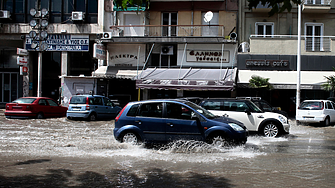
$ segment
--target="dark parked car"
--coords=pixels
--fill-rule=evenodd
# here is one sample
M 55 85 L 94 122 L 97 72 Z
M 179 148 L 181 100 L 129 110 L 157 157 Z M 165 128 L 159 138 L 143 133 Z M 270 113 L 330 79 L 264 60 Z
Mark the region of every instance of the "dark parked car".
M 23 97 L 18 99 L 17 99 L 10 103 L 7 103 L 6 106 L 5 114 L 6 118 L 36 118 L 41 119 L 47 117 L 63 117 L 66 115 L 67 107 L 60 106 L 56 101 L 50 98 L 44 97 Z
M 77 118 L 81 118 L 86 119 L 91 121 L 95 121 L 97 119 L 111 119 L 115 118 L 117 114 L 121 111 L 121 107 L 114 105 L 114 104 L 111 100 L 106 97 L 99 95 L 76 95 L 72 97 L 71 97 L 69 105 L 67 112 L 67 115 L 66 115 L 68 119 Z
M 286 117 L 288 117 L 288 113 L 287 112 L 282 110 L 278 107 L 274 107 L 271 105 L 266 101 L 262 99 L 260 98 L 262 97 L 237 97 L 237 99 L 245 99 L 250 100 L 259 107 L 262 111 L 269 112 L 273 112 L 281 114 L 285 116 Z
M 193 140 L 204 141 L 219 146 L 223 146 L 233 144 L 244 144 L 247 140 L 248 131 L 242 123 L 232 119 L 223 117 L 219 117 L 214 115 L 205 109 L 191 102 L 185 100 L 171 99 L 158 99 L 156 100 L 151 100 L 128 103 L 122 110 L 115 119 L 115 123 L 114 136 L 118 141 L 123 142 L 136 144 L 140 142 L 151 143 L 164 143 L 179 140 Z

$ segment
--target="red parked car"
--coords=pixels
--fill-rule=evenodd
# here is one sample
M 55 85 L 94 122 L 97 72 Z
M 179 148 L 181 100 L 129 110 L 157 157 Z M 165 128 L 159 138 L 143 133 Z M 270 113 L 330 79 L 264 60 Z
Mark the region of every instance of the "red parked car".
M 7 103 L 6 106 L 5 114 L 6 118 L 35 118 L 40 119 L 48 117 L 66 117 L 67 107 L 60 106 L 56 101 L 50 98 L 44 97 L 23 97 L 18 99 L 17 99 L 10 103 Z

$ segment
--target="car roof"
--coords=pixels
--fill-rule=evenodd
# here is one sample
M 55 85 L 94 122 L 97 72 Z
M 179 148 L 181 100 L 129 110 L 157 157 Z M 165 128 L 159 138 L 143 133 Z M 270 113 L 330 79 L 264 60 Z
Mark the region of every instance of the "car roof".
M 90 97 L 106 97 L 102 95 L 94 95 L 84 94 L 82 95 L 73 95 L 73 97 L 77 96 Z
M 305 100 L 302 102 L 322 102 L 320 101 L 329 102 L 333 102 L 333 101 L 325 99 L 320 99 L 318 100 Z
M 204 102 L 206 100 L 213 100 L 217 101 L 224 100 L 229 101 L 227 100 L 232 101 L 249 101 L 251 100 L 243 99 L 229 98 L 206 98 L 205 100 L 204 98 Z
M 135 101 L 129 102 L 132 103 L 140 103 L 155 102 L 180 102 L 182 103 L 189 102 L 191 101 L 180 99 L 148 99 L 150 100 Z

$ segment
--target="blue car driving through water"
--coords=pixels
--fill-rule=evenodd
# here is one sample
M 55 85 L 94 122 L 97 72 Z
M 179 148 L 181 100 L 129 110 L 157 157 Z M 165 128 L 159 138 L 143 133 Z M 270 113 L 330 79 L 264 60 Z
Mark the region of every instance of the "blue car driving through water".
M 133 102 L 129 103 L 123 108 L 115 119 L 114 138 L 121 142 L 136 144 L 143 142 L 146 143 L 165 143 L 180 140 L 192 140 L 203 141 L 216 146 L 229 146 L 233 144 L 243 144 L 247 141 L 248 131 L 242 123 L 236 120 L 224 117 L 219 117 L 214 115 L 205 109 L 189 101 L 176 99 L 158 99 L 154 100 L 150 100 Z

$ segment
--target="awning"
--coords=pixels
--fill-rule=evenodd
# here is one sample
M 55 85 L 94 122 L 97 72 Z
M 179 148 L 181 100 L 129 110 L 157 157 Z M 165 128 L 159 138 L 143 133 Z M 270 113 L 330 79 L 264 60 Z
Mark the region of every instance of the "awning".
M 236 69 L 191 69 L 193 68 L 185 69 L 176 69 L 170 68 L 165 69 L 159 68 L 148 68 L 141 73 L 136 79 L 136 88 L 147 89 L 158 89 L 181 90 L 233 90 L 235 85 Z
M 96 71 L 92 72 L 92 76 L 98 77 L 101 78 L 119 78 L 128 79 L 132 79 L 142 72 L 142 70 L 120 70 L 119 67 L 109 66 L 102 66 L 95 70 Z
M 269 78 L 269 83 L 273 85 L 275 89 L 296 89 L 297 79 L 297 71 L 262 71 L 242 70 L 238 70 L 238 76 L 237 83 L 238 87 L 248 87 L 249 81 L 253 75 L 259 76 L 263 78 Z M 328 80 L 324 76 L 330 76 L 335 75 L 335 72 L 331 71 L 301 71 L 301 82 L 300 80 L 301 89 L 322 89 L 321 85 Z

